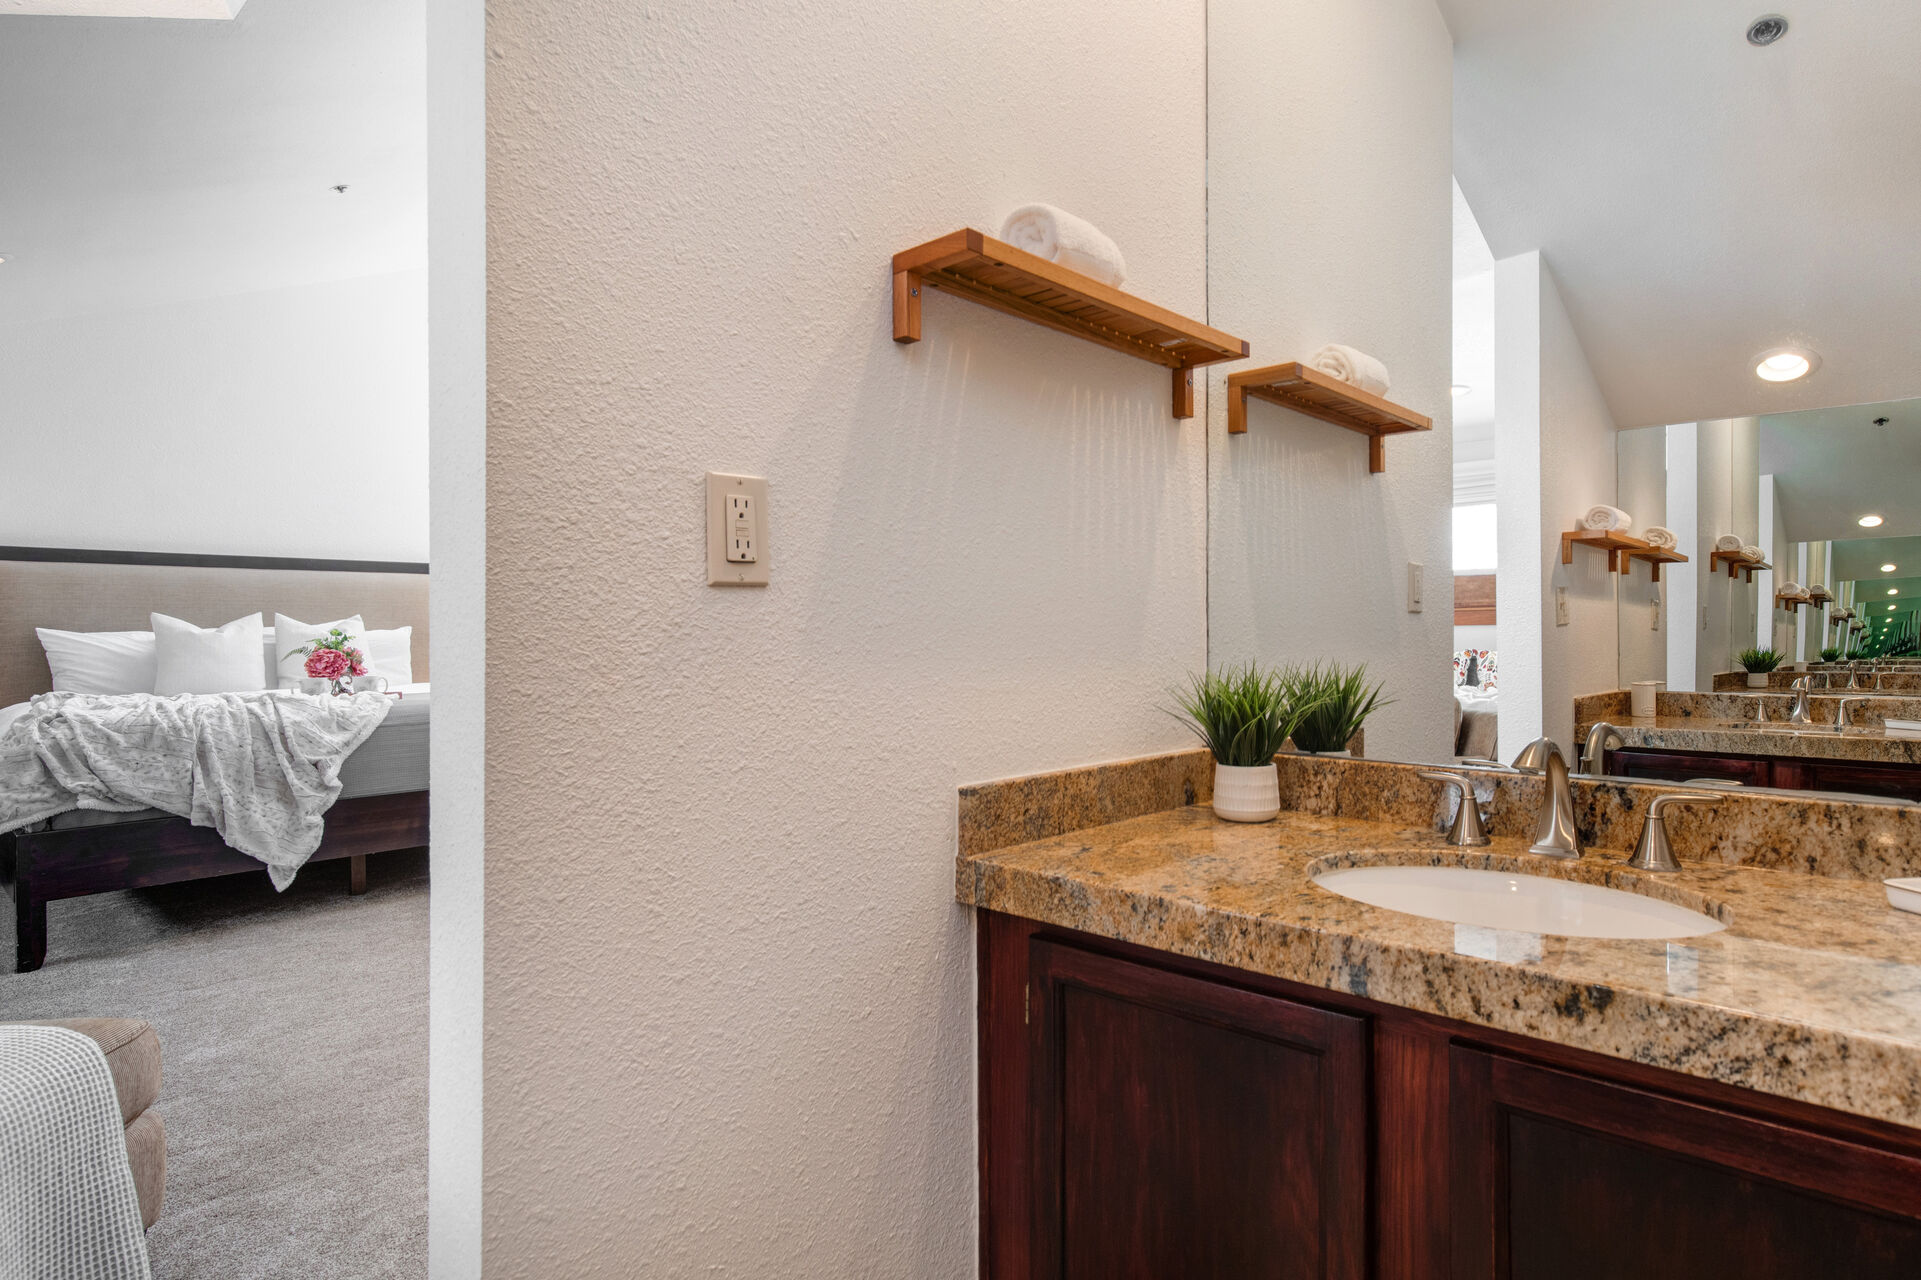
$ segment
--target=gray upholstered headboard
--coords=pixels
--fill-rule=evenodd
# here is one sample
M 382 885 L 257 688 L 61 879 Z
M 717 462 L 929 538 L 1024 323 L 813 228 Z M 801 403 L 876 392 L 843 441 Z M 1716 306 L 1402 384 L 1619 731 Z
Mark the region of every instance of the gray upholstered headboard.
M 412 625 L 412 661 L 415 680 L 428 681 L 428 578 L 425 564 L 311 560 L 11 547 L 0 547 L 0 707 L 49 691 L 52 679 L 34 628 L 86 631 L 148 629 L 150 612 L 167 613 L 201 626 L 215 626 L 258 610 L 270 625 L 274 612 L 319 621 L 359 613 L 370 630 Z

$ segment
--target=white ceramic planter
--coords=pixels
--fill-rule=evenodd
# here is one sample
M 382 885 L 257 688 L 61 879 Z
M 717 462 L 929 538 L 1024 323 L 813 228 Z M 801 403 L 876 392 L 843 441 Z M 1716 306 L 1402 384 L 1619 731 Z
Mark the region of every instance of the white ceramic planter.
M 1770 673 L 1762 672 L 1749 672 L 1747 676 L 1747 687 L 1753 689 L 1764 689 L 1768 687 L 1770 682 Z
M 1225 820 L 1240 822 L 1261 822 L 1270 820 L 1277 816 L 1280 806 L 1277 768 L 1272 763 L 1248 767 L 1227 766 L 1217 763 L 1214 784 L 1213 809 L 1217 816 Z

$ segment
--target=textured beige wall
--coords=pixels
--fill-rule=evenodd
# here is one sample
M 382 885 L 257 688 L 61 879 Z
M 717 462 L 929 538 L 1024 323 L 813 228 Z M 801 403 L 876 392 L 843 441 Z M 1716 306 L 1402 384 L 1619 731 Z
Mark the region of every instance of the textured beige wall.
M 1211 422 L 1210 656 L 1214 663 L 1330 659 L 1365 662 L 1395 701 L 1368 723 L 1369 755 L 1430 760 L 1451 757 L 1452 562 L 1450 93 L 1452 45 L 1432 0 L 1326 4 L 1305 0 L 1212 0 L 1209 6 L 1209 295 L 1212 321 L 1252 342 L 1256 365 L 1301 360 L 1329 341 L 1354 346 L 1381 357 L 1392 375 L 1391 398 L 1435 419 L 1433 432 L 1389 438 L 1385 474 L 1369 474 L 1364 437 L 1263 403 L 1251 404 L 1249 432 L 1227 436 L 1224 395 L 1216 394 Z M 1424 611 L 1406 610 L 1406 564 L 1425 565 Z M 1218 366 L 1209 381 L 1221 387 L 1230 366 Z
M 495 4 L 488 31 L 489 336 L 485 1258 L 488 1276 L 970 1276 L 976 1259 L 971 934 L 951 891 L 957 783 L 1179 746 L 1184 736 L 1158 709 L 1170 684 L 1205 661 L 1205 438 L 1201 421 L 1171 421 L 1165 371 L 944 296 L 929 297 L 919 347 L 890 341 L 888 256 L 965 223 L 992 228 L 1018 202 L 1047 199 L 1097 221 L 1122 244 L 1137 292 L 1197 315 L 1206 302 L 1203 0 L 1077 0 L 1049 5 L 838 3 L 648 6 Z M 756 592 L 704 586 L 701 473 L 714 468 L 769 477 L 773 586 Z M 1445 281 L 1445 186 L 1436 267 Z

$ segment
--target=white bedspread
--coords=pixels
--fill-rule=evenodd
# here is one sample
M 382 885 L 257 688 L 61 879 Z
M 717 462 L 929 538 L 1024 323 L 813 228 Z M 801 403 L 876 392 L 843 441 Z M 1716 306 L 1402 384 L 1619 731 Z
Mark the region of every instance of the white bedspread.
M 218 831 L 228 845 L 267 864 L 275 886 L 284 889 L 322 840 L 325 814 L 340 794 L 339 767 L 388 715 L 390 698 L 372 693 L 336 698 L 263 692 L 207 695 L 95 695 L 56 693 L 40 695 L 0 735 L 0 833 L 78 808 L 125 812 L 156 808 Z
M 98 1045 L 85 1035 L 64 1027 L 0 1025 L 0 1189 L 0 1275 L 35 1280 L 150 1280 L 150 1263 L 115 1090 L 108 1064 Z

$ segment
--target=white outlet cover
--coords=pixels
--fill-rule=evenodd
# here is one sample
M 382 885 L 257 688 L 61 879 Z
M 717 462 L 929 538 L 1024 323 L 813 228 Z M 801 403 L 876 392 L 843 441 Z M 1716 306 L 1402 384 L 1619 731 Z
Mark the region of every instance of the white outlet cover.
M 771 553 L 768 525 L 767 483 L 764 477 L 710 472 L 706 474 L 706 538 L 708 586 L 766 587 L 770 580 Z M 755 559 L 749 563 L 730 562 L 727 553 L 729 545 L 728 497 L 745 494 L 751 501 L 754 528 L 752 534 Z

